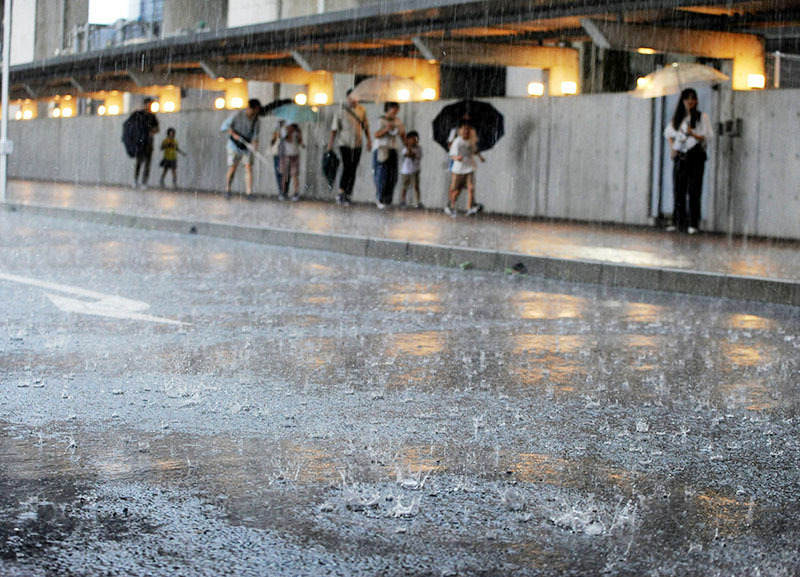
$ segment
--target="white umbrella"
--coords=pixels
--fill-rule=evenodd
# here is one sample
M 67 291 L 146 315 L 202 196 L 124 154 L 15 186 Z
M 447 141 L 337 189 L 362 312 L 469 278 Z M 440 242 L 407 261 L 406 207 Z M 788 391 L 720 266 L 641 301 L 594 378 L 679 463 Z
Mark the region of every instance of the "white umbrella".
M 352 95 L 359 100 L 385 102 L 395 101 L 399 102 L 418 101 L 423 100 L 423 87 L 410 78 L 384 75 L 371 77 L 360 82 L 352 91 Z
M 704 65 L 693 63 L 674 63 L 658 70 L 638 80 L 636 90 L 629 92 L 634 96 L 642 98 L 653 98 L 681 92 L 688 85 L 700 83 L 711 84 L 717 84 L 727 81 L 729 77 L 715 69 Z

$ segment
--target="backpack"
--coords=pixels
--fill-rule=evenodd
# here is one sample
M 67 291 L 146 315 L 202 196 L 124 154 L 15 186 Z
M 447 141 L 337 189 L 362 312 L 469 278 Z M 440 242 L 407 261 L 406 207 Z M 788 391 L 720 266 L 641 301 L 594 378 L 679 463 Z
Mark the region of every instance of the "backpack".
M 136 155 L 140 136 L 141 124 L 138 112 L 133 112 L 125 121 L 123 125 L 122 136 L 122 141 L 129 157 L 134 158 Z

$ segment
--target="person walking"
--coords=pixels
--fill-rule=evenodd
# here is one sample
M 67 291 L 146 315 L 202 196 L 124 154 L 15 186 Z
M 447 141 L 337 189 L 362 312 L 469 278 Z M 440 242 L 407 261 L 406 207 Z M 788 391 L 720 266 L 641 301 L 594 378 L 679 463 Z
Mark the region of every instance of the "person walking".
M 332 125 L 327 149 L 332 152 L 337 135 L 340 143 L 339 149 L 343 166 L 339 184 L 337 203 L 341 205 L 349 205 L 356 178 L 357 169 L 361 158 L 363 140 L 362 135 L 366 137 L 368 151 L 372 149 L 372 143 L 366 110 L 359 102 L 349 89 L 347 93 L 347 98 L 335 116 Z
M 227 146 L 227 158 L 228 170 L 226 176 L 225 198 L 229 199 L 231 195 L 231 185 L 240 161 L 244 163 L 246 174 L 246 196 L 252 199 L 253 172 L 252 168 L 254 156 L 254 151 L 258 150 L 258 141 L 260 133 L 260 127 L 259 118 L 262 112 L 261 102 L 257 99 L 249 99 L 247 108 L 234 113 L 222 124 L 222 131 L 228 133 Z
M 135 157 L 134 188 L 147 189 L 147 184 L 149 180 L 152 156 L 154 147 L 153 142 L 154 135 L 159 132 L 159 124 L 155 115 L 151 110 L 153 99 L 148 97 L 143 100 L 142 107 L 132 113 L 126 121 L 126 125 L 130 125 L 130 130 L 135 143 Z M 141 172 L 141 181 L 139 178 Z
M 380 209 L 384 209 L 392 203 L 394 189 L 398 179 L 398 150 L 401 144 L 405 145 L 406 139 L 405 128 L 401 120 L 397 117 L 400 105 L 396 102 L 387 102 L 384 106 L 384 115 L 380 118 L 378 128 L 375 133 L 375 149 L 373 155 L 374 178 L 376 187 L 376 206 Z
M 484 160 L 481 154 L 477 151 L 477 147 L 471 138 L 472 128 L 466 121 L 462 121 L 458 130 L 458 135 L 453 141 L 450 148 L 449 155 L 452 161 L 451 172 L 451 182 L 447 203 L 444 209 L 445 213 L 453 217 L 457 215 L 456 203 L 459 196 L 464 187 L 467 187 L 468 198 L 466 216 L 473 216 L 482 210 L 483 206 L 474 202 L 474 175 L 476 166 L 475 155 L 483 162 Z
M 413 130 L 407 133 L 407 142 L 401 153 L 402 158 L 402 162 L 400 170 L 401 176 L 401 197 L 399 206 L 403 208 L 406 207 L 406 192 L 411 187 L 415 196 L 414 208 L 424 208 L 421 202 L 420 181 L 420 176 L 422 153 L 422 148 L 419 144 L 419 136 L 417 131 Z
M 161 144 L 161 148 L 163 155 L 160 165 L 163 169 L 160 179 L 160 184 L 162 188 L 165 186 L 165 179 L 168 172 L 172 170 L 172 179 L 173 189 L 177 189 L 177 155 L 179 154 L 186 156 L 185 152 L 179 148 L 179 144 L 175 137 L 176 133 L 175 129 L 171 127 L 167 129 L 166 137 Z
M 673 167 L 673 187 L 674 203 L 672 224 L 666 228 L 671 232 L 677 230 L 691 234 L 698 234 L 701 218 L 701 203 L 704 169 L 707 158 L 707 146 L 713 138 L 713 131 L 709 117 L 706 113 L 699 111 L 697 92 L 690 87 L 682 92 L 672 119 L 663 132 L 669 142 Z
M 304 146 L 302 132 L 298 124 L 294 123 L 282 128 L 282 134 L 280 150 L 280 170 L 283 180 L 279 200 L 286 200 L 289 187 L 290 179 L 294 181 L 294 193 L 291 198 L 292 202 L 300 200 L 299 191 L 299 160 L 300 148 Z

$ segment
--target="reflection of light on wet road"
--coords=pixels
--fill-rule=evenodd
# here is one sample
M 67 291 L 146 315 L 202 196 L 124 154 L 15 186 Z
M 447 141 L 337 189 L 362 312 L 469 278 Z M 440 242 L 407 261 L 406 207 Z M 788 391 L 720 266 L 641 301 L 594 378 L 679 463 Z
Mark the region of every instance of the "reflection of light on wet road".
M 736 407 L 742 407 L 754 411 L 766 411 L 774 409 L 778 406 L 778 401 L 773 397 L 772 392 L 761 380 L 757 381 L 748 381 L 724 384 L 719 387 L 719 391 L 727 407 L 731 408 Z
M 389 336 L 387 344 L 387 354 L 402 354 L 414 356 L 428 356 L 441 353 L 445 350 L 446 336 L 446 332 L 428 331 L 426 332 L 404 333 L 399 333 Z
M 160 210 L 167 210 L 174 209 L 178 204 L 178 200 L 177 196 L 173 195 L 162 195 L 157 198 L 156 205 Z
M 122 194 L 118 191 L 109 190 L 104 193 L 104 198 L 105 204 L 108 208 L 115 209 L 119 208 L 123 203 L 124 199 Z
M 729 262 L 729 270 L 732 274 L 748 276 L 754 276 L 767 277 L 768 273 L 767 268 L 764 264 L 757 261 L 739 260 L 734 259 Z
M 396 283 L 389 286 L 392 292 L 384 297 L 384 302 L 396 311 L 429 312 L 443 312 L 442 299 L 442 287 L 439 285 L 426 285 L 415 283 Z
M 316 275 L 323 275 L 328 276 L 334 274 L 335 271 L 333 267 L 313 262 L 307 264 L 303 264 L 302 268 Z
M 767 357 L 762 351 L 753 346 L 739 344 L 737 343 L 725 342 L 722 346 L 722 352 L 726 359 L 733 364 L 740 366 L 755 366 L 765 361 Z
M 547 293 L 528 291 L 520 291 L 513 299 L 519 311 L 521 317 L 527 319 L 547 319 L 580 318 L 588 305 L 587 299 L 563 294 Z
M 180 250 L 176 245 L 161 243 L 153 243 L 151 246 L 159 262 L 163 264 L 178 262 Z
M 530 354 L 539 355 L 551 353 L 574 353 L 580 350 L 585 344 L 585 338 L 577 335 L 551 335 L 529 334 L 522 334 L 512 336 L 513 347 L 512 352 L 515 354 Z
M 648 323 L 657 322 L 665 319 L 665 314 L 664 307 L 652 304 L 631 302 L 624 305 L 623 319 L 632 322 L 639 322 Z
M 584 477 L 587 468 L 595 478 L 608 484 L 612 484 L 626 490 L 630 490 L 633 482 L 633 473 L 629 471 L 612 467 L 596 462 L 585 462 L 581 460 L 570 461 L 545 454 L 522 453 L 515 456 L 509 468 L 514 471 L 518 480 L 525 482 L 546 484 L 565 487 L 575 486 L 586 479 Z
M 399 293 L 386 296 L 386 300 L 387 304 L 391 305 L 393 310 L 400 311 L 431 312 L 442 312 L 443 308 L 440 303 L 441 299 L 440 295 L 433 293 Z
M 569 384 L 577 375 L 584 372 L 582 367 L 577 361 L 570 361 L 555 355 L 549 355 L 542 358 L 536 359 L 536 366 L 530 367 L 522 367 L 518 366 L 510 368 L 510 373 L 523 385 L 534 385 L 546 382 L 558 383 L 563 386 L 553 387 L 553 394 L 566 394 L 575 392 L 575 388 Z
M 442 222 L 413 220 L 415 221 L 399 221 L 388 226 L 384 230 L 386 237 L 391 239 L 400 240 L 411 242 L 430 243 L 440 241 L 442 236 Z
M 718 529 L 720 533 L 728 536 L 740 534 L 745 531 L 747 526 L 752 524 L 755 505 L 753 501 L 747 502 L 724 496 L 711 491 L 696 495 L 697 513 L 713 528 Z
M 654 351 L 659 350 L 664 346 L 664 338 L 662 337 L 634 334 L 624 336 L 627 347 L 639 349 L 650 349 Z
M 292 220 L 293 220 L 301 224 L 303 229 L 308 231 L 317 233 L 328 232 L 332 231 L 331 220 L 325 212 L 299 210 L 292 213 Z
M 772 330 L 775 324 L 773 320 L 753 315 L 743 314 L 732 314 L 727 316 L 727 324 L 729 328 L 740 329 Z
M 648 252 L 619 248 L 572 244 L 565 242 L 554 242 L 541 237 L 531 237 L 533 238 L 512 240 L 509 244 L 509 249 L 531 255 L 549 256 L 557 258 L 589 260 L 649 267 L 686 267 L 691 264 L 689 260 L 679 257 L 667 258 L 655 252 Z

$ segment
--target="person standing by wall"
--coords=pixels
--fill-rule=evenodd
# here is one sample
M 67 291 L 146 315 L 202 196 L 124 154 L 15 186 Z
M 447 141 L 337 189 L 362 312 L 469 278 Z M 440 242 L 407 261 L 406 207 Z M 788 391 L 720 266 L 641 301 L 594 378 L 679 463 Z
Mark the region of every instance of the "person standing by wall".
M 159 123 L 151 108 L 153 101 L 150 97 L 144 99 L 142 107 L 132 113 L 126 121 L 125 132 L 129 132 L 129 137 L 135 141 L 133 145 L 135 149 L 134 153 L 135 159 L 134 188 L 140 187 L 145 190 L 149 179 L 153 148 L 153 136 L 159 132 Z M 141 181 L 138 179 L 141 172 Z
M 468 195 L 466 216 L 474 216 L 483 209 L 483 205 L 474 202 L 476 161 L 473 157 L 477 156 L 483 163 L 483 157 L 477 150 L 476 144 L 472 141 L 471 136 L 473 129 L 466 121 L 462 121 L 458 131 L 458 135 L 453 141 L 450 148 L 449 155 L 452 161 L 451 172 L 451 182 L 447 203 L 444 209 L 445 213 L 453 217 L 457 215 L 456 203 L 462 189 L 466 186 Z
M 402 162 L 400 171 L 401 175 L 401 196 L 399 206 L 404 209 L 407 206 L 406 201 L 406 191 L 411 188 L 415 197 L 413 204 L 414 208 L 424 208 L 421 202 L 420 181 L 420 175 L 422 154 L 422 148 L 419 144 L 419 136 L 416 130 L 408 131 L 406 145 L 401 152 Z M 408 204 L 412 204 L 410 198 Z
M 286 194 L 289 188 L 290 179 L 293 179 L 294 185 L 294 193 L 291 198 L 292 202 L 300 200 L 299 191 L 299 160 L 300 148 L 304 146 L 302 132 L 298 124 L 293 123 L 282 128 L 282 140 L 280 148 L 280 171 L 283 179 L 280 200 L 286 200 Z
M 674 203 L 672 225 L 666 228 L 669 232 L 677 230 L 694 234 L 698 233 L 701 217 L 701 203 L 704 169 L 707 158 L 707 147 L 713 136 L 713 131 L 709 117 L 706 113 L 699 111 L 697 91 L 688 87 L 682 93 L 671 121 L 663 132 L 669 142 L 673 161 L 673 185 Z M 688 215 L 687 212 L 687 196 L 688 198 Z
M 228 133 L 227 146 L 227 159 L 228 169 L 226 177 L 225 199 L 230 198 L 232 182 L 240 162 L 244 162 L 246 174 L 246 194 L 248 198 L 252 198 L 253 172 L 252 168 L 254 156 L 253 151 L 258 149 L 258 141 L 260 133 L 260 127 L 259 118 L 262 112 L 261 102 L 256 99 L 250 99 L 247 108 L 234 113 L 222 124 L 222 131 Z
M 374 134 L 376 147 L 373 156 L 374 179 L 376 186 L 376 205 L 379 209 L 383 209 L 392 203 L 394 189 L 398 179 L 398 151 L 401 145 L 406 145 L 406 134 L 404 125 L 397 115 L 399 111 L 399 104 L 395 102 L 387 102 L 384 106 L 384 114 L 380 119 L 378 128 Z
M 184 156 L 186 156 L 185 152 L 180 149 L 176 136 L 176 132 L 174 128 L 167 128 L 166 137 L 161 144 L 161 148 L 163 155 L 160 165 L 163 169 L 160 179 L 160 185 L 163 189 L 165 185 L 165 179 L 168 172 L 172 170 L 172 181 L 173 189 L 177 189 L 177 157 L 179 153 Z
M 340 143 L 340 150 L 343 168 L 339 184 L 339 192 L 337 198 L 337 203 L 343 205 L 350 205 L 357 170 L 362 152 L 362 133 L 366 138 L 368 151 L 372 149 L 372 143 L 366 110 L 352 94 L 352 88 L 347 93 L 347 99 L 335 116 L 332 124 L 328 146 L 329 151 L 333 150 L 335 140 L 338 135 Z

